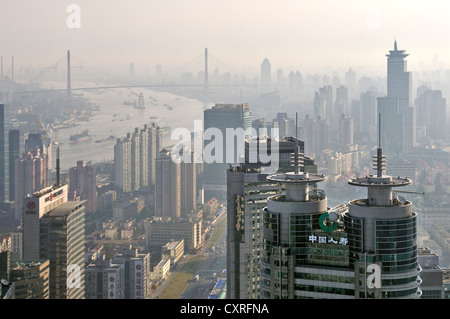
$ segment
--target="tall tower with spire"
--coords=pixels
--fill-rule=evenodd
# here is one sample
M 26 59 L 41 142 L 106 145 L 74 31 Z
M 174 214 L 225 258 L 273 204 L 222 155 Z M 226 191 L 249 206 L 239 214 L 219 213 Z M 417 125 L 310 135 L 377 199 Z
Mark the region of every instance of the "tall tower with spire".
M 394 42 L 394 49 L 389 51 L 387 55 L 387 96 L 377 98 L 378 112 L 382 118 L 381 135 L 382 143 L 386 153 L 390 155 L 392 159 L 397 159 L 412 150 L 416 142 L 415 125 L 415 110 L 412 101 L 412 73 L 407 71 L 407 62 L 405 59 L 410 55 L 399 49 L 396 40 Z
M 377 174 L 351 179 L 348 183 L 355 186 L 367 188 L 367 198 L 353 200 L 348 205 L 348 211 L 344 213 L 344 223 L 348 238 L 349 246 L 349 261 L 355 272 L 355 297 L 367 299 L 415 299 L 420 297 L 420 267 L 418 263 L 417 230 L 417 215 L 413 210 L 413 204 L 400 196 L 396 197 L 395 193 L 402 192 L 393 188 L 411 185 L 411 180 L 407 178 L 390 176 L 383 173 L 386 169 L 386 158 L 383 154 L 380 144 L 374 159 L 374 169 Z

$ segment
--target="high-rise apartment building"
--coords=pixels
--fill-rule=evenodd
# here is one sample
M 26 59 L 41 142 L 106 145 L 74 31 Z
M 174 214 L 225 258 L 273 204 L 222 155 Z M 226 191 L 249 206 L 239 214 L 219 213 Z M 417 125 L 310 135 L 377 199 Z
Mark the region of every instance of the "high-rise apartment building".
M 345 146 L 354 144 L 353 143 L 354 131 L 353 118 L 346 116 L 343 113 L 340 117 L 339 122 L 339 129 L 338 133 L 339 141 L 340 146 Z
M 181 215 L 181 195 L 180 164 L 172 160 L 171 152 L 167 149 L 162 149 L 155 161 L 156 182 L 155 187 L 155 216 L 166 218 L 170 217 L 175 218 L 179 218 Z
M 315 92 L 314 105 L 314 116 L 315 118 L 319 117 L 327 121 L 330 126 L 332 126 L 334 122 L 333 121 L 334 117 L 333 102 L 333 93 L 332 86 L 328 85 L 320 88 Z
M 309 117 L 308 113 L 305 117 L 303 126 L 304 132 L 304 138 L 306 147 L 304 153 L 307 155 L 312 157 L 315 154 L 319 153 L 323 150 L 328 149 L 329 137 L 329 125 L 327 120 L 319 116 L 315 118 Z
M 45 154 L 47 158 L 48 173 L 48 186 L 51 182 L 51 175 L 50 177 L 52 166 L 52 142 L 50 137 L 43 131 L 38 131 L 36 132 L 30 132 L 25 140 L 24 151 L 26 153 L 30 152 L 34 153 L 36 149 L 40 149 L 40 154 L 44 155 Z
M 377 99 L 378 93 L 374 88 L 360 94 L 359 115 L 359 131 L 362 136 L 369 141 L 373 142 L 377 142 L 377 119 L 378 115 L 377 110 Z
M 48 183 L 49 180 L 48 175 L 49 173 L 47 159 L 48 161 L 47 154 L 41 154 L 39 147 L 32 152 L 31 151 L 23 155 L 22 159 L 17 159 L 14 164 L 14 170 L 16 173 L 14 177 L 15 183 L 15 220 L 21 220 L 22 216 L 23 201 L 26 196 L 49 186 Z
M 423 128 L 424 132 L 424 135 L 433 140 L 445 139 L 446 133 L 446 99 L 442 97 L 442 90 L 432 90 L 428 87 L 422 86 L 416 91 L 418 92 L 416 101 L 417 115 L 417 128 Z
M 341 118 L 342 114 L 346 115 L 347 117 L 350 113 L 349 104 L 348 91 L 348 87 L 342 85 L 336 88 L 336 97 L 334 103 L 334 108 L 333 112 L 334 116 L 334 120 L 333 127 L 337 129 L 339 126 L 339 121 Z
M 181 161 L 179 165 L 180 165 L 180 205 L 181 215 L 185 215 L 193 211 L 197 208 L 197 163 L 195 163 L 195 159 L 194 152 L 191 151 L 190 162 L 185 161 Z
M 117 142 L 114 148 L 115 177 L 116 185 L 124 192 L 132 192 L 132 185 L 131 178 L 132 180 L 131 161 L 131 133 L 128 133 L 126 137 L 117 138 Z
M 244 150 L 239 146 L 244 145 L 246 139 L 251 137 L 252 120 L 250 107 L 247 103 L 235 105 L 233 104 L 217 104 L 210 109 L 204 110 L 204 134 L 206 134 L 208 129 L 211 129 L 212 137 L 204 136 L 204 151 L 211 151 L 214 158 L 210 159 L 204 158 L 203 180 L 205 192 L 205 201 L 214 197 L 221 201 L 226 199 L 226 171 L 229 164 L 239 163 L 239 158 L 242 158 Z M 220 135 L 222 136 L 214 136 L 214 134 Z
M 145 125 L 143 129 L 135 128 L 134 132 L 127 133 L 126 137 L 118 138 L 114 150 L 116 182 L 117 186 L 124 192 L 129 192 L 139 189 L 143 187 L 154 186 L 155 182 L 155 160 L 159 152 L 162 148 L 162 130 L 154 122 L 149 125 Z
M 77 199 L 82 200 L 86 200 L 86 212 L 95 212 L 97 209 L 97 198 L 96 171 L 95 166 L 88 164 L 84 161 L 80 160 L 81 161 L 77 161 L 77 166 L 70 168 L 69 173 L 69 193 L 68 200 L 73 200 Z
M 151 125 L 145 125 L 143 129 L 147 132 L 148 148 L 148 170 L 149 174 L 148 178 L 149 180 L 149 185 L 155 185 L 155 178 L 156 174 L 155 169 L 155 162 L 156 158 L 163 147 L 162 140 L 162 129 L 154 123 L 149 124 Z

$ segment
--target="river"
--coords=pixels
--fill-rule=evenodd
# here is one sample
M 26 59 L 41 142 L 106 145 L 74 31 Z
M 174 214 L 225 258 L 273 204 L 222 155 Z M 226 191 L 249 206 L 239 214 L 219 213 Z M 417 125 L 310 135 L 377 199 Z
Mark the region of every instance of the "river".
M 193 131 L 194 120 L 203 120 L 203 110 L 211 105 L 202 101 L 166 92 L 155 91 L 147 88 L 114 88 L 83 91 L 83 96 L 101 108 L 88 120 L 77 120 L 78 126 L 58 130 L 60 146 L 60 163 L 62 172 L 68 171 L 70 167 L 76 166 L 76 162 L 80 160 L 100 162 L 114 160 L 114 147 L 118 137 L 124 137 L 129 132 L 134 132 L 135 128 L 143 128 L 145 124 L 154 122 L 161 126 L 169 126 L 172 130 L 177 127 L 182 127 Z M 70 135 L 88 129 L 92 131 L 92 140 L 70 144 L 69 139 Z M 126 101 L 137 102 L 140 92 L 144 95 L 145 109 L 137 109 L 132 105 L 124 105 Z M 42 83 L 42 88 L 64 88 L 64 84 L 53 82 Z M 71 87 L 94 87 L 99 85 L 92 83 L 73 83 Z M 176 140 L 171 142 L 170 133 L 163 137 L 163 145 L 175 144 Z M 94 141 L 107 138 L 112 135 L 116 138 L 98 143 Z

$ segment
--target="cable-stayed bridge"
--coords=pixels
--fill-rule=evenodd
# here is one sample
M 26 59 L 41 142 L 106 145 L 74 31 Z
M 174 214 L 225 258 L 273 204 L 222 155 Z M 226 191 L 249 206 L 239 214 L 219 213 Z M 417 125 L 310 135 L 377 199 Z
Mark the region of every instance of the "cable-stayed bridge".
M 67 55 L 61 58 L 50 66 L 44 68 L 30 79 L 31 82 L 53 75 L 59 74 L 60 75 L 64 73 L 59 71 L 65 69 L 67 84 L 66 88 L 62 89 L 46 89 L 15 92 L 13 94 L 28 94 L 54 92 L 67 92 L 67 96 L 70 97 L 73 91 L 82 91 L 104 89 L 127 88 L 136 88 L 140 87 L 144 88 L 173 87 L 203 87 L 206 91 L 211 87 L 224 87 L 228 86 L 247 87 L 256 87 L 257 84 L 248 83 L 237 84 L 231 80 L 231 76 L 238 73 L 235 69 L 213 56 L 206 49 L 203 53 L 171 69 L 172 73 L 186 74 L 202 76 L 204 83 L 170 83 L 126 84 L 80 87 L 76 88 L 72 87 L 72 77 L 82 74 L 84 77 L 102 74 L 107 74 L 107 72 L 76 57 L 71 56 L 70 51 L 67 51 Z M 221 83 L 214 83 L 211 79 L 220 74 L 225 74 L 229 80 Z M 210 73 L 211 68 L 214 72 Z

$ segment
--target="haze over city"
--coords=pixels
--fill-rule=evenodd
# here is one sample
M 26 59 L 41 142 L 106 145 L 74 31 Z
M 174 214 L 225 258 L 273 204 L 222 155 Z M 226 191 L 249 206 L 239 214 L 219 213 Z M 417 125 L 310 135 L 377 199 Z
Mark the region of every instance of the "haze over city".
M 3 25 L 1 36 L 3 44 L 2 57 L 14 56 L 18 66 L 49 67 L 70 49 L 73 54 L 90 63 L 110 71 L 126 70 L 131 62 L 135 63 L 136 71 L 153 70 L 155 64 L 162 64 L 166 70 L 181 65 L 200 54 L 206 46 L 213 55 L 236 70 L 258 70 L 260 62 L 267 56 L 274 67 L 299 69 L 303 72 L 318 72 L 328 67 L 347 69 L 351 66 L 354 70 L 381 74 L 385 72 L 384 54 L 396 38 L 402 48 L 415 52 L 408 60 L 410 70 L 428 69 L 448 65 L 443 57 L 450 52 L 449 44 L 442 40 L 442 36 L 450 32 L 450 21 L 446 20 L 450 5 L 446 0 L 438 0 L 431 3 L 420 1 L 283 1 L 191 0 L 146 1 L 138 0 L 57 1 L 53 0 L 24 1 L 3 0 L 0 16 Z M 73 11 L 65 12 L 72 3 L 78 5 L 80 10 L 80 24 L 75 28 L 69 28 L 66 22 Z
M 276 310 L 286 311 L 284 299 L 450 299 L 450 114 L 447 101 L 450 96 L 449 0 L 420 1 L 242 0 L 2 0 L 0 11 L 0 245 L 0 299 L 178 299 L 167 307 L 157 302 L 149 310 L 164 308 L 165 315 L 243 313 L 274 314 Z M 236 301 L 217 308 L 192 301 L 198 299 L 226 299 Z

